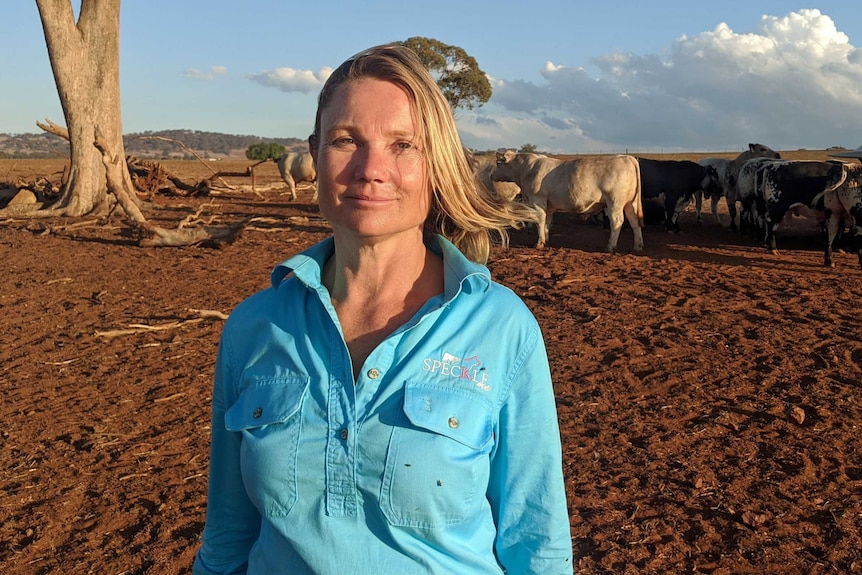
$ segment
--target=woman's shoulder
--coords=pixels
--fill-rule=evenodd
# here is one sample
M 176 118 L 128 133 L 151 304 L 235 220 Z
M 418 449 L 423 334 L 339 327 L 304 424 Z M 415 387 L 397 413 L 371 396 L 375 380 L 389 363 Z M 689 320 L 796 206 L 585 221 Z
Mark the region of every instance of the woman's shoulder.
M 274 287 L 270 286 L 254 293 L 248 296 L 233 308 L 228 317 L 226 326 L 251 321 L 271 315 L 274 309 L 278 304 L 279 294 L 279 290 Z
M 511 288 L 492 279 L 484 293 L 484 306 L 492 310 L 496 316 L 505 323 L 513 324 L 518 323 L 528 326 L 536 325 L 537 321 L 532 311 L 522 298 Z

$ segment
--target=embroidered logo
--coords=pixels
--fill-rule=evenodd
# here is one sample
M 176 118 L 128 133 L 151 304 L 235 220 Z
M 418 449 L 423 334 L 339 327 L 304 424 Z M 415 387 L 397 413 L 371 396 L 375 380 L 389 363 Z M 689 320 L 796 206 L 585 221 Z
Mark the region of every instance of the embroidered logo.
M 488 374 L 478 355 L 462 358 L 444 351 L 441 359 L 427 358 L 423 361 L 423 371 L 445 377 L 456 379 L 460 382 L 470 382 L 476 387 L 486 392 L 491 390 L 491 385 L 487 383 Z

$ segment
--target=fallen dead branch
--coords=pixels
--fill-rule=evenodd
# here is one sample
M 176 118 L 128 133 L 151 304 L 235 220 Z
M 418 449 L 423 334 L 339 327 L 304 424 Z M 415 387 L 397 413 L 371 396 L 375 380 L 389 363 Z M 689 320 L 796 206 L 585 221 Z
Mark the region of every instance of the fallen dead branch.
M 227 315 L 221 312 L 214 310 L 188 309 L 199 317 L 156 325 L 142 324 L 131 324 L 126 328 L 104 331 L 98 331 L 94 333 L 94 337 L 111 338 L 148 332 L 164 331 L 174 329 L 208 320 L 227 320 Z
M 186 393 L 182 392 L 178 392 L 166 397 L 157 398 L 153 400 L 153 403 L 160 403 L 169 401 L 180 398 L 186 396 Z
M 198 314 L 202 319 L 213 319 L 226 320 L 228 317 L 228 315 L 216 310 L 210 310 L 189 308 L 188 311 L 194 313 Z
M 204 226 L 193 228 L 179 228 L 172 230 L 160 227 L 148 222 L 132 198 L 131 182 L 129 177 L 124 178 L 118 167 L 120 160 L 110 153 L 97 130 L 94 144 L 101 153 L 106 172 L 108 190 L 114 195 L 122 208 L 138 230 L 146 236 L 139 242 L 142 247 L 174 247 L 204 244 L 217 246 L 234 241 L 245 225 L 245 222 L 223 227 Z

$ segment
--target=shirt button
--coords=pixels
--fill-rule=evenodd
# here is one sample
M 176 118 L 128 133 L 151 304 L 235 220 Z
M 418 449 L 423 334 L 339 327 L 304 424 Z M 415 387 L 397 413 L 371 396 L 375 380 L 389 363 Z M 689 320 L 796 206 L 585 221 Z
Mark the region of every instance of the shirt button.
M 347 440 L 349 436 L 349 432 L 347 428 L 344 428 L 340 430 L 340 438 L 343 440 Z
M 457 428 L 459 425 L 459 421 L 454 417 L 450 417 L 448 421 L 448 424 L 450 428 Z
M 372 368 L 368 370 L 367 375 L 370 379 L 377 379 L 380 375 L 380 370 L 376 368 Z
M 261 407 L 258 407 L 254 409 L 253 414 L 253 418 L 257 419 L 261 417 L 263 412 Z

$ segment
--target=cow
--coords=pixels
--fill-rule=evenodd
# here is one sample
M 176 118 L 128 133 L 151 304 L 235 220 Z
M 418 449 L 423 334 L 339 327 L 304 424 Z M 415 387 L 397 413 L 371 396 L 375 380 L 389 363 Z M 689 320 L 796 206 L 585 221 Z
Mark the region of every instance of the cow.
M 510 201 L 515 200 L 520 193 L 520 189 L 515 183 L 509 182 L 496 182 L 492 180 L 491 176 L 496 166 L 496 157 L 488 155 L 486 156 L 476 156 L 471 154 L 469 157 L 472 166 L 480 182 L 487 190 L 497 197 L 503 199 Z
M 862 268 L 862 164 L 856 164 L 852 165 L 844 164 L 839 172 L 835 171 L 831 172 L 831 177 L 823 197 L 824 209 L 827 220 L 827 237 L 824 258 L 824 264 L 829 267 L 834 267 L 832 247 L 836 237 L 844 228 L 844 220 L 847 215 L 852 219 L 852 227 L 853 249 L 857 252 L 860 266 Z
M 634 231 L 634 251 L 643 251 L 643 213 L 639 164 L 635 157 L 628 155 L 612 155 L 563 160 L 533 153 L 517 153 L 512 150 L 497 153 L 496 167 L 491 180 L 513 182 L 519 186 L 523 200 L 536 211 L 539 236 L 536 248 L 542 248 L 547 241 L 553 212 L 558 210 L 583 215 L 591 215 L 604 211 L 609 216 L 611 228 L 607 251 L 612 253 L 616 251 L 619 235 L 625 218 Z
M 309 182 L 316 183 L 317 176 L 312 156 L 309 152 L 287 152 L 280 157 L 277 161 L 278 170 L 283 180 L 288 186 L 291 201 L 295 201 L 297 197 L 296 190 L 296 184 L 303 182 Z M 313 193 L 312 202 L 317 202 L 317 189 L 315 184 L 314 195 Z
M 756 201 L 759 213 L 763 215 L 764 221 L 766 245 L 773 253 L 777 253 L 776 231 L 787 212 L 791 210 L 798 215 L 814 218 L 821 223 L 825 221 L 823 194 L 829 187 L 839 180 L 843 166 L 840 162 L 808 161 L 785 161 L 764 165 L 759 172 Z
M 642 196 L 644 200 L 657 197 L 664 194 L 665 212 L 665 226 L 668 231 L 680 231 L 678 220 L 683 207 L 689 203 L 696 190 L 703 190 L 710 194 L 720 193 L 721 189 L 716 169 L 712 166 L 702 166 L 692 161 L 660 160 L 638 158 L 641 177 Z
M 713 165 L 717 171 L 730 216 L 730 230 L 737 230 L 736 219 L 736 203 L 738 199 L 737 183 L 739 172 L 745 161 L 757 157 L 765 157 L 775 159 L 780 159 L 780 154 L 767 146 L 756 143 L 749 143 L 749 149 L 744 151 L 732 160 L 710 157 L 699 160 L 699 164 L 704 166 Z M 716 221 L 720 221 L 717 212 L 718 201 L 721 196 L 711 196 L 711 209 Z M 698 222 L 701 222 L 702 193 L 697 193 L 695 197 Z
M 742 233 L 747 231 L 752 234 L 760 227 L 757 221 L 757 213 L 755 202 L 757 195 L 758 177 L 762 175 L 761 168 L 768 164 L 774 164 L 782 160 L 762 156 L 749 159 L 742 164 L 737 180 L 737 191 L 741 207 L 739 228 Z
M 720 199 L 725 196 L 724 191 L 727 186 L 726 177 L 727 167 L 731 160 L 722 158 L 707 157 L 697 161 L 700 166 L 709 167 L 713 167 L 718 175 L 720 190 L 713 194 L 709 194 L 702 190 L 698 190 L 694 193 L 696 216 L 698 225 L 702 225 L 702 207 L 704 197 L 710 201 L 712 214 L 716 223 L 720 224 L 721 220 L 718 214 L 718 203 Z

